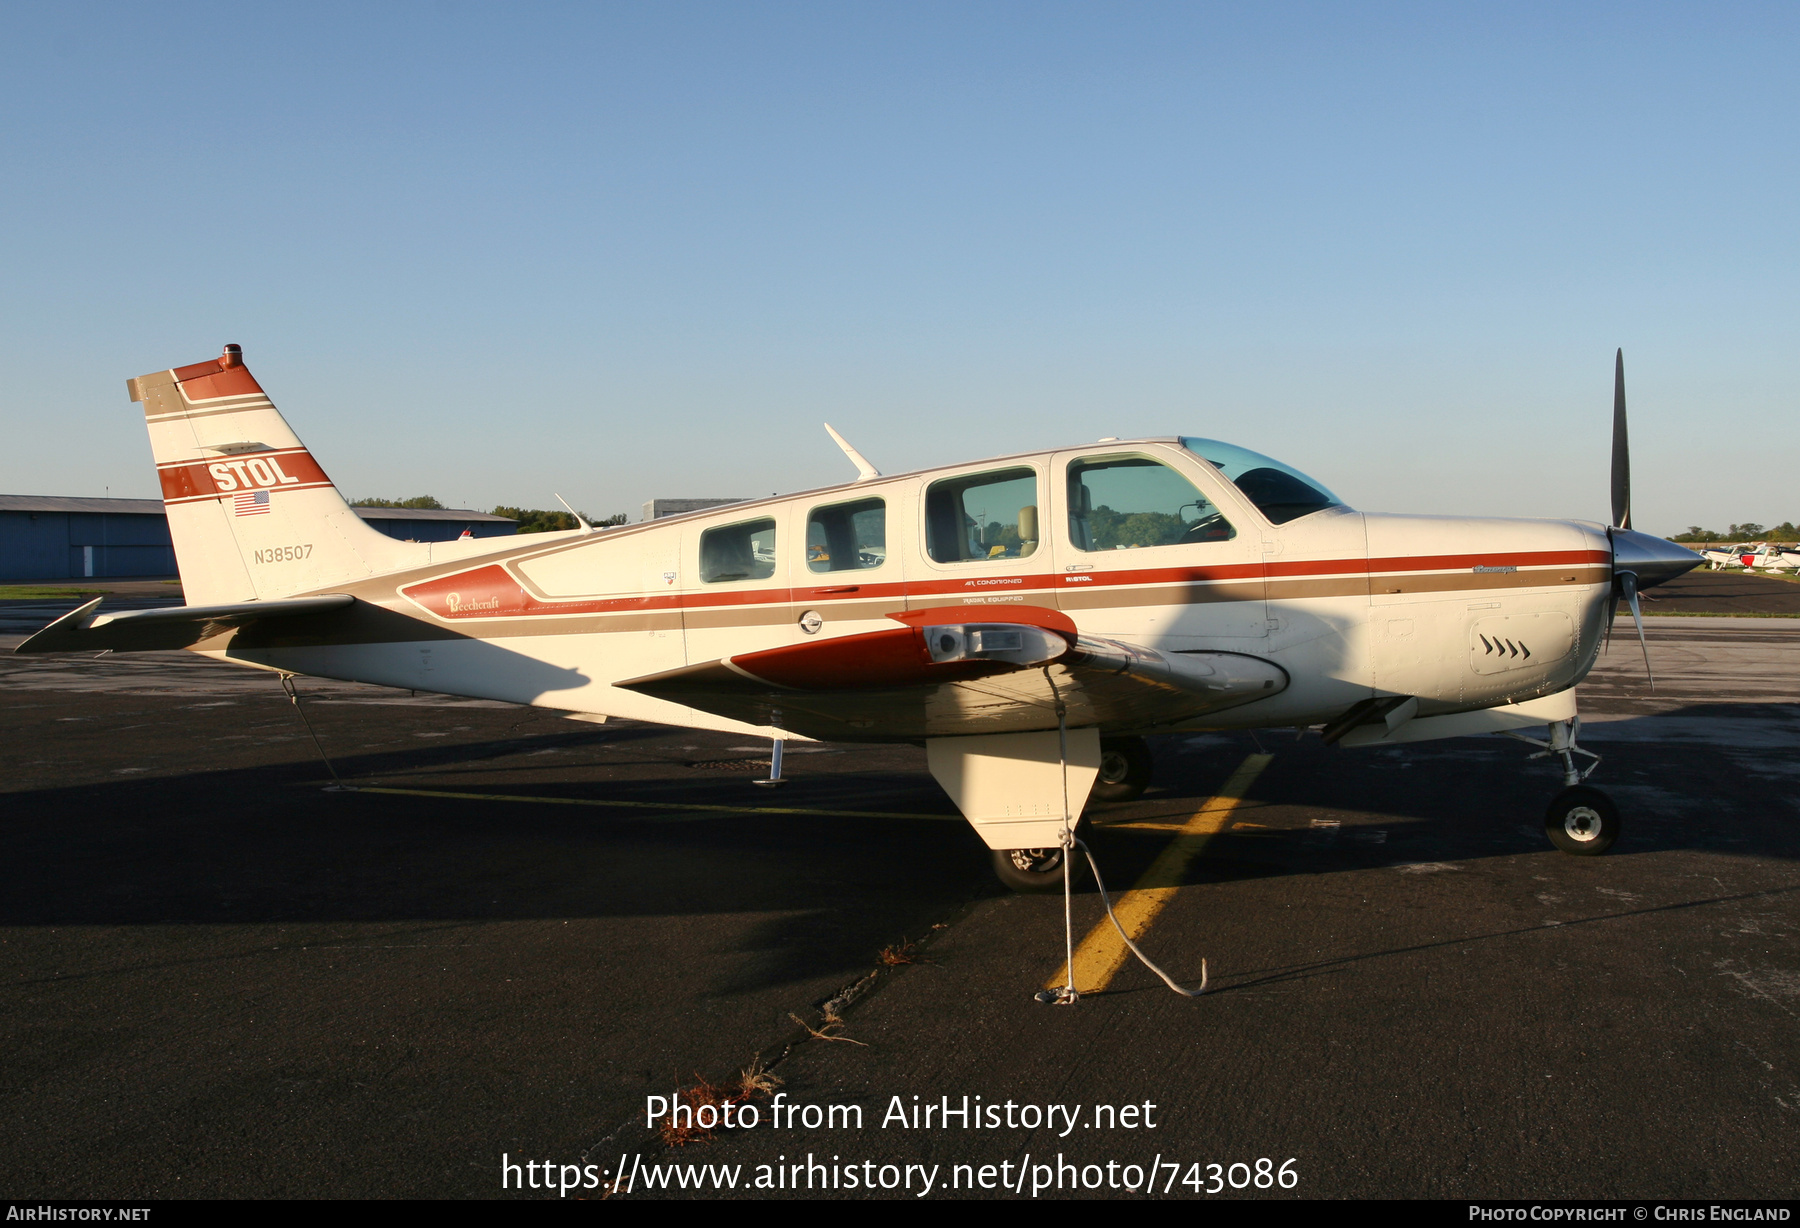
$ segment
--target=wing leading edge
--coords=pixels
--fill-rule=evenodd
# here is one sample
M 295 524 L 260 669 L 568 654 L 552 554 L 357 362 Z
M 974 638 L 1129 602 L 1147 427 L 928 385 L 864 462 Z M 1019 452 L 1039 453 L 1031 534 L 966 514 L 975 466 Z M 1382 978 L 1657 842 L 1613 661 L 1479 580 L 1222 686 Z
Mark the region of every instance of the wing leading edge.
M 1140 729 L 1184 721 L 1277 694 L 1288 686 L 1286 671 L 1264 658 L 1228 652 L 1167 653 L 1123 642 L 1080 635 L 1058 612 L 1033 610 L 1028 621 L 992 621 L 998 610 L 967 608 L 908 612 L 907 626 L 744 654 L 619 682 L 618 686 L 725 717 L 832 741 L 866 741 L 1034 732 L 1056 729 L 1058 701 L 1065 706 L 1067 726 Z M 936 621 L 962 614 L 980 614 L 984 621 Z M 1002 617 L 1025 614 L 1016 606 Z

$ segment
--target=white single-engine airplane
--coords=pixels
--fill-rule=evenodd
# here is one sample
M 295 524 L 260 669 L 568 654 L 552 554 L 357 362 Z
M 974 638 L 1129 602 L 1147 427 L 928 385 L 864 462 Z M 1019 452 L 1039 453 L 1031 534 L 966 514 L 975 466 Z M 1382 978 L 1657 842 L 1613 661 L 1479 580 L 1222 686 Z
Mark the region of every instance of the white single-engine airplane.
M 1728 566 L 1741 567 L 1747 571 L 1761 570 L 1770 571 L 1793 570 L 1800 565 L 1800 552 L 1790 551 L 1766 542 L 1736 546 L 1729 549 L 1715 549 L 1702 552 L 1702 557 L 1715 572 Z
M 1612 524 L 1354 512 L 1309 476 L 1240 446 L 1194 437 L 1114 439 L 884 477 L 832 431 L 861 474 L 853 483 L 624 527 L 443 543 L 397 542 L 362 523 L 230 347 L 221 358 L 128 381 L 145 413 L 188 607 L 98 615 L 98 598 L 44 628 L 17 651 L 188 649 L 222 660 L 273 670 L 775 738 L 924 744 L 930 769 L 993 852 L 1000 877 L 1020 890 L 1062 886 L 1065 823 L 1090 797 L 1136 797 L 1150 777 L 1146 732 L 1322 726 L 1327 742 L 1374 746 L 1545 725 L 1566 784 L 1547 812 L 1548 837 L 1566 853 L 1602 853 L 1618 835 L 1619 812 L 1577 767 L 1575 686 L 1591 668 L 1622 597 L 1638 615 L 1638 591 L 1700 564 L 1694 553 L 1631 529 L 1621 355 L 1615 397 Z

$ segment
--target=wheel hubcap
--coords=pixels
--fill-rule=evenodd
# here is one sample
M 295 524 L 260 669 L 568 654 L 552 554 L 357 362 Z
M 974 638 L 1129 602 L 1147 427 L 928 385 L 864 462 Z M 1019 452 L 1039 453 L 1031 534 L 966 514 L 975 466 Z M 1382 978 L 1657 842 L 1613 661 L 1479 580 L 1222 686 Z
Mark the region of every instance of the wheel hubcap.
M 1592 807 L 1579 806 L 1570 810 L 1565 816 L 1563 823 L 1564 831 L 1571 839 L 1582 842 L 1591 842 L 1599 837 L 1602 825 L 1602 818 Z
M 1115 784 L 1123 782 L 1129 773 L 1129 764 L 1125 756 L 1116 752 L 1109 752 L 1102 756 L 1099 773 L 1100 780 L 1104 783 Z
M 1009 858 L 1014 867 L 1021 872 L 1046 874 L 1054 872 L 1061 864 L 1061 849 L 1051 849 L 1022 849 L 1009 851 Z

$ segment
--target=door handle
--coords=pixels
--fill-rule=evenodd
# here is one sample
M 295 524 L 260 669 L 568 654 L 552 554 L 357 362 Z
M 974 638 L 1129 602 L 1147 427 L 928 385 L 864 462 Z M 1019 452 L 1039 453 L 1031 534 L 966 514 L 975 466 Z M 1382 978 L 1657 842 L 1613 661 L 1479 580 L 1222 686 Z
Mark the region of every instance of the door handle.
M 830 587 L 813 590 L 818 595 L 850 593 L 859 591 L 860 586 L 856 585 Z

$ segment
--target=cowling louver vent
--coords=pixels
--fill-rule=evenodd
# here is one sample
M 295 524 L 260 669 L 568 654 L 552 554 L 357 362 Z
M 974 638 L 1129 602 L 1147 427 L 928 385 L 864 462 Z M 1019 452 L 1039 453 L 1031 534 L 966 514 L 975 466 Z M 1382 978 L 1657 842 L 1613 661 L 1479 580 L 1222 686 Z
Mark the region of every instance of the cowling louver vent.
M 1490 617 L 1477 620 L 1471 628 L 1471 647 L 1472 667 L 1477 674 L 1492 674 L 1512 670 L 1546 666 L 1570 653 L 1574 647 L 1573 624 L 1569 616 L 1560 612 Z

